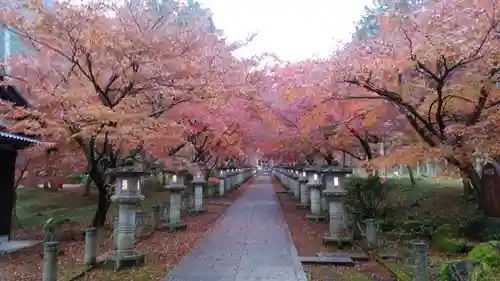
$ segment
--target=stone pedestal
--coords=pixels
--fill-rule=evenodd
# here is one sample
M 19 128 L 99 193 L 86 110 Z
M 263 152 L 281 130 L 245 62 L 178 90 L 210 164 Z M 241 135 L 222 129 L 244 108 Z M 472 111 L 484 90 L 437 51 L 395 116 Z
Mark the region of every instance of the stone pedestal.
M 118 219 L 115 225 L 115 231 L 114 231 L 116 247 L 106 259 L 105 265 L 115 270 L 144 265 L 145 259 L 145 255 L 135 250 L 135 239 L 134 235 L 135 225 L 135 217 L 138 203 L 145 198 L 140 192 L 140 178 L 144 173 L 140 168 L 136 168 L 131 162 L 126 164 L 110 171 L 109 174 L 116 177 L 116 181 L 115 194 L 110 198 L 114 203 L 118 204 Z
M 286 174 L 287 190 L 287 194 L 291 196 L 295 195 L 294 194 L 295 180 L 295 175 L 293 170 L 288 170 Z
M 326 197 L 322 195 L 321 196 L 321 212 L 327 214 L 328 212 L 328 207 L 329 205 L 327 197 Z
M 226 188 L 225 186 L 227 177 L 223 171 L 220 172 L 219 180 L 219 184 L 218 195 L 220 196 L 224 196 Z
M 240 169 L 238 173 L 237 187 L 240 187 L 243 183 L 245 179 L 245 171 L 242 169 Z
M 325 219 L 325 217 L 321 212 L 321 188 L 320 186 L 316 186 L 310 187 L 312 186 L 309 187 L 310 191 L 310 211 L 311 211 L 307 216 L 308 222 L 312 223 L 316 223 Z
M 203 186 L 207 183 L 203 176 L 199 174 L 193 179 L 192 183 L 194 184 L 194 207 L 192 211 L 190 212 L 197 214 L 206 212 L 206 209 L 204 208 L 203 199 Z
M 187 229 L 187 225 L 182 221 L 181 214 L 181 206 L 182 194 L 185 189 L 185 186 L 182 180 L 179 182 L 172 182 L 166 187 L 170 192 L 170 204 L 168 216 L 168 222 L 163 228 L 171 232 L 178 231 L 184 231 Z
M 293 174 L 292 178 L 293 180 L 292 185 L 293 197 L 298 200 L 300 200 L 300 187 L 299 178 L 298 174 Z
M 136 241 L 140 239 L 143 233 L 144 229 L 146 225 L 146 219 L 147 213 L 142 211 L 136 211 L 135 217 L 135 226 L 134 235 L 136 239 Z
M 284 169 L 282 173 L 282 184 L 283 188 L 287 191 L 289 191 L 290 187 L 289 169 Z
M 97 256 L 97 243 L 98 241 L 97 228 L 93 227 L 85 229 L 85 234 L 84 255 L 84 263 L 87 265 L 95 265 Z
M 344 182 L 346 174 L 350 173 L 350 170 L 339 167 L 329 167 L 323 170 L 325 181 L 325 189 L 322 194 L 328 198 L 329 206 L 329 230 L 323 238 L 324 244 L 333 243 L 340 245 L 347 243 L 352 243 L 352 232 L 348 230 L 347 218 L 344 203 L 348 194 L 347 190 L 344 189 Z
M 225 189 L 225 193 L 229 193 L 233 188 L 234 184 L 234 172 L 230 170 L 230 171 L 226 173 L 226 177 L 224 185 Z
M 167 222 L 169 221 L 170 203 L 170 196 L 169 196 L 166 202 L 163 203 L 163 210 L 161 214 L 161 221 L 163 222 Z M 166 189 L 166 188 L 167 187 L 163 188 Z
M 315 171 L 311 169 L 308 173 L 309 173 L 309 179 L 306 185 L 309 190 L 310 196 L 310 214 L 307 215 L 308 222 L 312 223 L 316 223 L 325 219 L 321 212 L 321 192 L 323 188 L 322 182 L 320 181 L 319 176 Z
M 426 243 L 422 242 L 412 242 L 413 253 L 414 257 L 414 263 L 413 281 L 429 281 L 428 260 L 428 248 Z
M 180 211 L 181 217 L 187 215 L 189 208 L 189 196 L 188 192 L 185 188 L 181 193 L 180 199 L 181 197 L 180 204 Z
M 307 186 L 307 178 L 305 172 L 303 172 L 303 174 L 299 176 L 300 194 L 300 202 L 301 203 L 297 204 L 297 208 L 301 208 L 305 209 L 309 208 L 310 204 L 310 199 L 309 190 Z
M 161 206 L 158 207 L 161 209 L 159 215 L 160 215 L 157 227 L 158 226 L 163 222 L 168 222 L 168 217 L 170 205 L 169 201 L 170 201 L 169 195 L 167 199 L 165 194 L 161 196 L 164 201 Z M 168 190 L 166 187 L 168 184 L 167 180 L 168 176 L 168 174 L 172 172 L 169 170 L 164 169 L 162 172 L 163 172 L 163 179 L 164 177 L 162 189 L 161 187 L 159 190 L 161 192 L 168 192 Z
M 335 243 L 339 245 L 352 242 L 352 235 L 348 233 L 345 220 L 346 220 L 345 215 L 344 203 L 343 201 L 347 195 L 347 191 L 332 191 L 326 190 L 322 193 L 329 198 L 329 230 L 327 234 L 323 237 L 323 241 L 325 244 L 330 243 Z
M 368 247 L 374 248 L 378 246 L 377 243 L 377 228 L 375 219 L 368 219 L 365 221 L 366 229 L 366 240 Z
M 57 260 L 58 246 L 58 242 L 44 242 L 43 249 L 43 276 L 42 281 L 57 281 L 58 273 L 58 265 Z

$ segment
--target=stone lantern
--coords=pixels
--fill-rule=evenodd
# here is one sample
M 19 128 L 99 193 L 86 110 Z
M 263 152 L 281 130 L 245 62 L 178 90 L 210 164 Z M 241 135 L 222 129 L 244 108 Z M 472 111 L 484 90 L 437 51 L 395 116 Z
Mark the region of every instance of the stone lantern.
M 225 183 L 227 178 L 226 173 L 222 168 L 219 173 L 219 190 L 218 194 L 219 196 L 223 196 L 225 193 Z
M 168 217 L 168 222 L 164 227 L 169 231 L 186 231 L 187 225 L 181 220 L 181 208 L 182 194 L 186 188 L 184 181 L 184 177 L 179 175 L 178 173 L 174 173 L 168 184 L 165 188 L 170 191 L 170 197 Z
M 194 208 L 191 212 L 198 214 L 200 213 L 204 213 L 206 210 L 203 205 L 203 188 L 204 186 L 207 182 L 201 172 L 198 172 L 192 181 L 194 185 Z
M 292 185 L 293 197 L 298 200 L 299 198 L 300 200 L 300 182 L 299 184 L 300 172 L 297 170 L 293 170 L 292 177 Z
M 111 253 L 106 259 L 106 265 L 116 270 L 143 265 L 145 261 L 145 255 L 135 250 L 135 238 L 136 212 L 138 203 L 145 198 L 141 193 L 140 180 L 145 171 L 134 166 L 133 162 L 130 161 L 117 168 L 113 169 L 108 172 L 109 175 L 116 178 L 115 193 L 111 198 L 111 201 L 119 205 L 118 220 L 116 224 L 114 233 L 115 237 L 115 246 Z
M 319 173 L 319 169 L 312 167 L 307 168 L 308 176 L 308 181 L 306 185 L 309 190 L 310 196 L 310 209 L 311 213 L 307 215 L 308 222 L 316 223 L 321 220 L 324 220 L 325 218 L 321 213 L 321 190 L 323 189 L 323 185 Z
M 323 170 L 325 177 L 325 189 L 322 194 L 328 198 L 329 204 L 329 230 L 323 238 L 323 243 L 335 243 L 339 245 L 352 242 L 352 232 L 348 231 L 347 215 L 344 204 L 349 192 L 345 188 L 345 181 L 346 175 L 351 173 L 352 170 L 342 166 L 340 167 L 330 167 Z
M 286 179 L 287 183 L 288 195 L 293 195 L 294 181 L 294 173 L 293 168 L 291 168 L 287 170 Z
M 228 193 L 232 190 L 234 182 L 234 178 L 235 172 L 234 174 L 234 169 L 227 169 L 225 173 L 226 177 L 224 185 L 225 189 L 225 192 Z
M 168 223 L 169 218 L 169 214 L 170 198 L 165 198 L 164 200 L 165 200 L 163 204 L 163 209 L 161 212 L 161 221 L 167 221 Z M 162 173 L 163 181 L 162 188 L 159 189 L 160 192 L 166 192 L 169 190 L 165 187 L 169 184 L 167 180 L 172 173 L 173 172 L 167 169 L 162 169 Z M 162 198 L 163 199 L 163 195 Z
M 237 184 L 236 188 L 239 188 L 244 181 L 244 169 L 240 168 L 238 169 Z
M 310 200 L 309 191 L 309 190 L 306 184 L 307 184 L 308 180 L 306 171 L 302 171 L 302 172 L 299 176 L 300 195 L 300 203 L 296 204 L 297 208 L 305 209 L 309 207 Z

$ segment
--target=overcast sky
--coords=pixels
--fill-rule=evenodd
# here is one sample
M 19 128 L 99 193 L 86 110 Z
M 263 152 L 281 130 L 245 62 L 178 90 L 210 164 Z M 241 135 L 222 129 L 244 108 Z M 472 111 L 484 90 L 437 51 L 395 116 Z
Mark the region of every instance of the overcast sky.
M 223 29 L 229 40 L 240 40 L 245 38 L 253 32 L 259 32 L 257 38 L 248 46 L 238 51 L 237 55 L 248 56 L 256 53 L 269 52 L 276 52 L 283 60 L 298 61 L 315 56 L 326 57 L 330 54 L 340 40 L 348 40 L 355 28 L 353 23 L 360 18 L 364 11 L 364 6 L 371 4 L 371 0 L 240 0 L 197 0 L 205 7 L 210 8 L 214 15 L 215 24 L 219 29 Z

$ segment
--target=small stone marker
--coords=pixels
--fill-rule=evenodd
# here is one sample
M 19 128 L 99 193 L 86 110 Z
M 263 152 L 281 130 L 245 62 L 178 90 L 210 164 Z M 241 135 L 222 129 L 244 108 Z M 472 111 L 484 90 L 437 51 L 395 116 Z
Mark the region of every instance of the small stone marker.
M 44 242 L 43 253 L 43 274 L 42 281 L 57 281 L 58 271 L 57 255 L 59 243 L 55 241 L 50 241 L 48 242 Z
M 426 243 L 422 242 L 413 242 L 412 245 L 414 256 L 414 261 L 413 281 L 429 281 L 428 262 L 428 248 Z
M 332 257 L 323 257 L 313 256 L 311 257 L 299 257 L 301 263 L 306 264 L 330 264 L 335 265 L 350 266 L 354 265 L 354 260 L 349 257 L 336 256 Z
M 467 281 L 471 280 L 472 273 L 477 270 L 481 270 L 481 265 L 479 261 L 475 260 L 465 260 L 463 261 L 451 262 L 446 265 L 448 281 Z
M 84 255 L 84 263 L 87 265 L 93 265 L 96 263 L 97 251 L 98 233 L 97 228 L 93 227 L 88 227 L 90 228 L 85 229 L 85 234 Z

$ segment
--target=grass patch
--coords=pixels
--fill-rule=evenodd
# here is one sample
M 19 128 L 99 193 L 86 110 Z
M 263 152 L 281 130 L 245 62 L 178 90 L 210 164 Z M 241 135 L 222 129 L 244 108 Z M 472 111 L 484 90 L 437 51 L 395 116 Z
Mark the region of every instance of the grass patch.
M 50 191 L 39 188 L 21 188 L 17 190 L 17 199 L 16 210 L 20 225 L 27 227 L 42 225 L 47 219 L 53 217 L 58 220 L 68 219 L 72 221 L 91 220 L 95 212 L 97 199 L 96 196 L 84 197 L 79 190 L 63 191 Z
M 115 271 L 103 269 L 100 268 L 88 273 L 91 277 L 92 280 L 99 281 L 147 281 L 158 280 L 164 278 L 166 274 L 164 267 L 160 265 L 147 265 L 143 267 L 133 268 L 129 270 Z
M 83 190 L 79 189 L 60 191 L 50 191 L 40 188 L 21 188 L 17 190 L 18 194 L 16 209 L 19 222 L 22 227 L 31 227 L 43 225 L 47 219 L 53 217 L 56 221 L 63 220 L 91 222 L 97 208 L 97 194 L 93 193 L 91 196 L 82 196 Z M 163 205 L 169 196 L 163 192 L 153 192 L 141 203 L 139 208 L 150 213 L 153 205 Z M 112 203 L 108 212 L 108 217 L 111 218 L 117 215 L 117 204 Z
M 436 226 L 449 223 L 455 225 L 464 223 L 476 214 L 476 209 L 475 205 L 466 203 L 462 197 L 462 190 L 461 181 L 457 180 L 443 180 L 420 178 L 413 187 L 408 179 L 390 179 L 394 188 L 389 191 L 387 200 L 388 210 L 386 220 L 391 220 L 402 227 L 410 222 L 429 224 Z
M 349 281 L 372 281 L 374 280 L 361 271 L 361 269 L 356 267 L 346 267 L 326 265 L 305 265 L 304 268 L 306 272 L 306 277 L 308 281 L 322 281 L 326 280 Z

